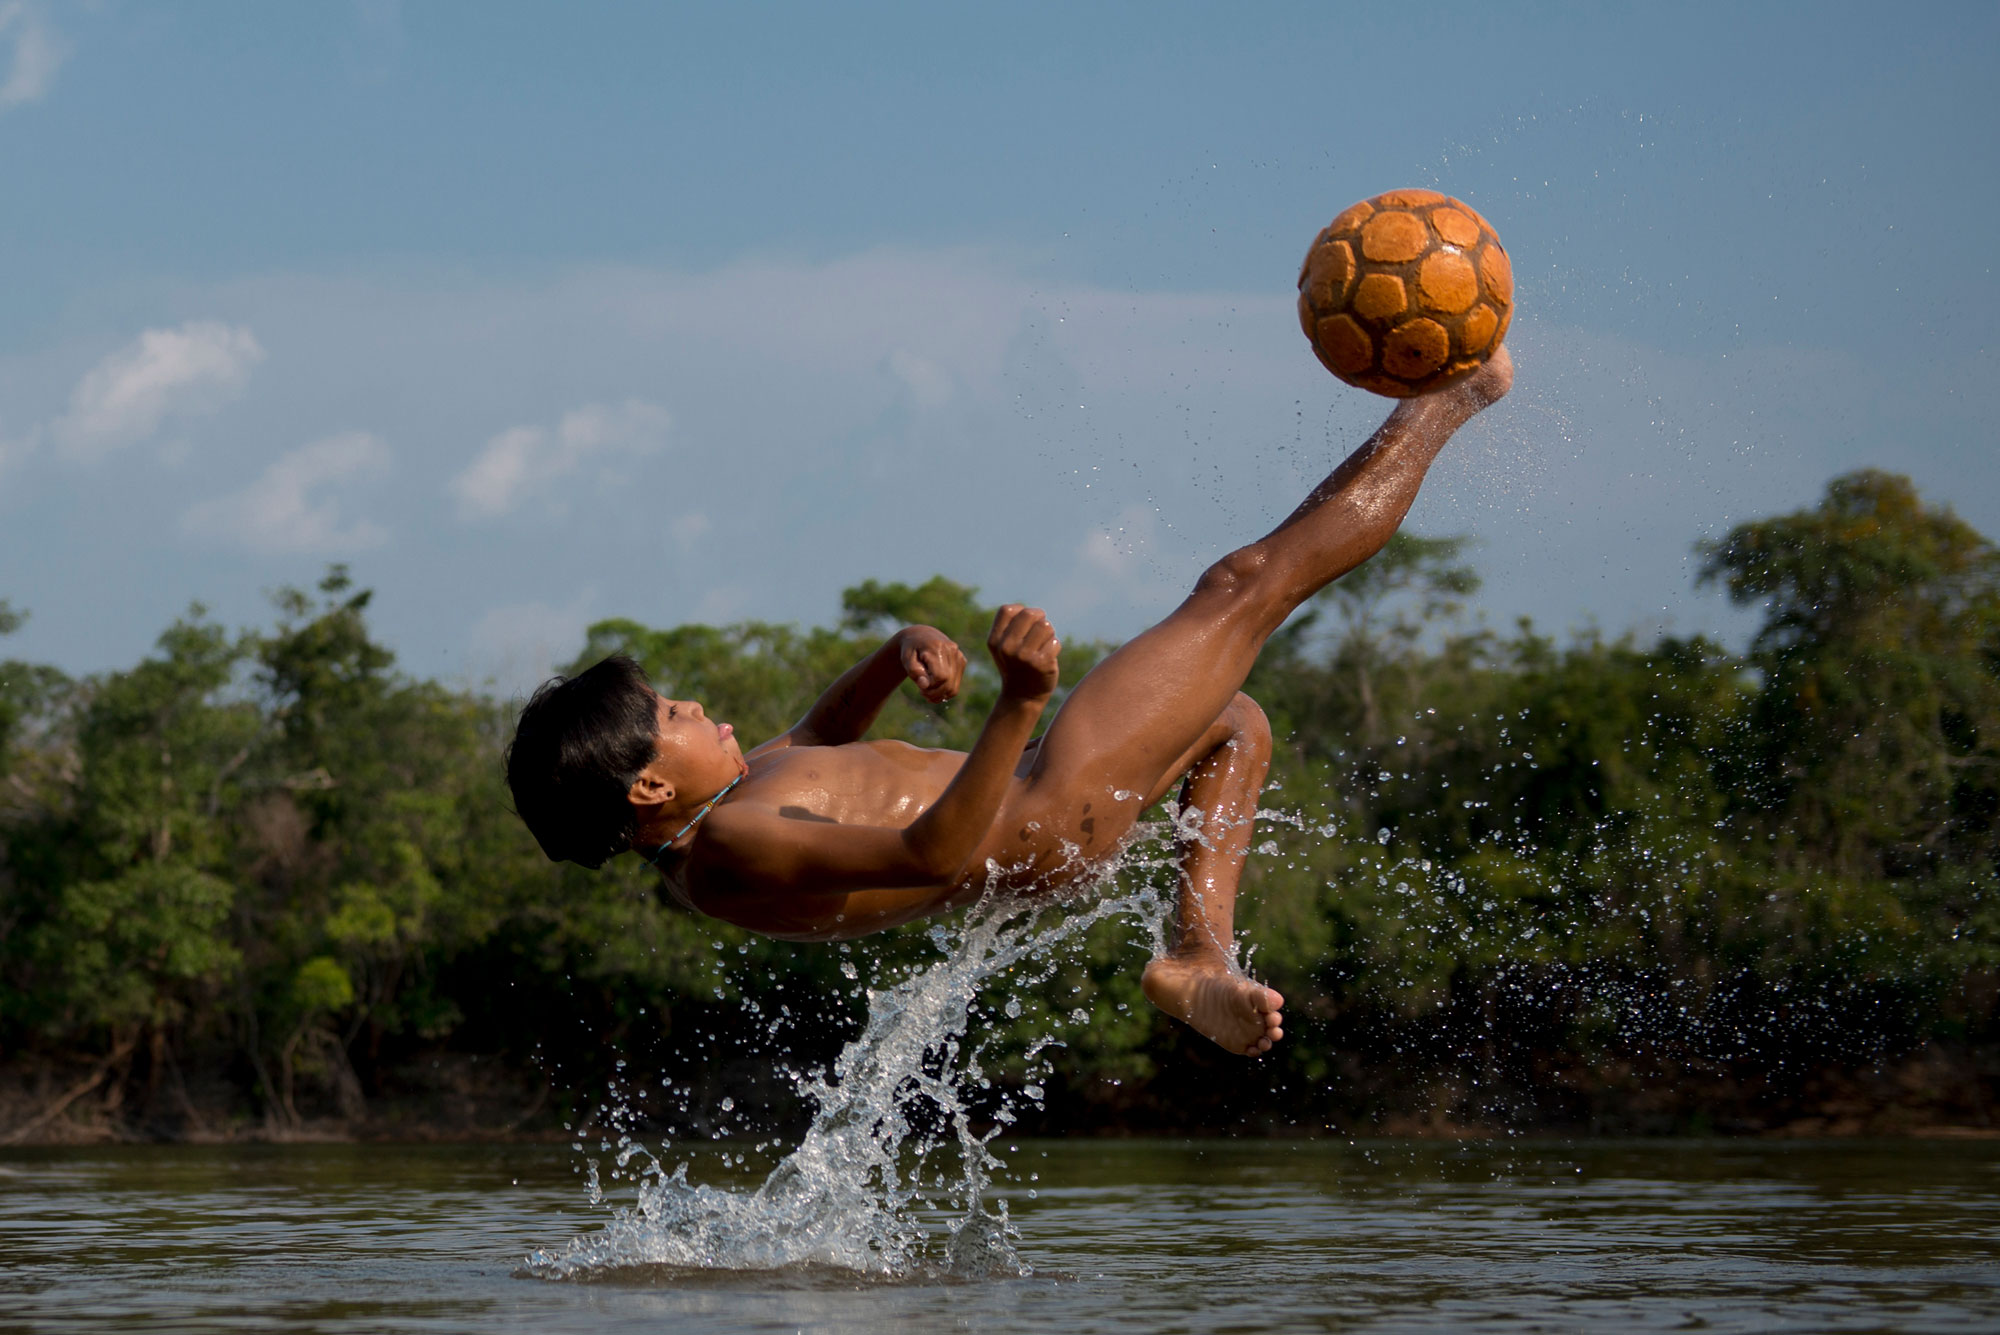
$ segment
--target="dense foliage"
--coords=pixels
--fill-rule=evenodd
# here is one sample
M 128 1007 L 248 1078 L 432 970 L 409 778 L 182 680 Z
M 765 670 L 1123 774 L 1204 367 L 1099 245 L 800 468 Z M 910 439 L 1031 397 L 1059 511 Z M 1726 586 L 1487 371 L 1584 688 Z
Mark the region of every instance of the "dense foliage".
M 1103 923 L 1015 1008 L 991 997 L 987 1066 L 1003 1080 L 1046 1084 L 1044 1125 L 1407 1125 L 1424 1118 L 1539 1125 L 1759 1127 L 1799 1114 L 1816 1082 L 1935 1046 L 1991 1054 L 2000 959 L 2000 550 L 1891 474 L 1839 477 L 1815 509 L 1747 524 L 1700 548 L 1701 576 L 1764 617 L 1745 655 L 1698 639 L 1552 641 L 1526 625 L 1506 636 L 1461 621 L 1478 581 L 1461 540 L 1401 537 L 1279 634 L 1250 684 L 1282 741 L 1240 916 L 1258 972 L 1289 996 L 1290 1038 L 1270 1060 L 1246 1066 L 1202 1047 L 1139 1000 L 1137 927 Z M 822 1062 L 856 1023 L 863 986 L 935 955 L 920 928 L 837 949 L 772 944 L 660 906 L 633 858 L 594 874 L 547 864 L 509 811 L 498 774 L 511 714 L 506 703 L 402 676 L 364 624 L 368 600 L 336 567 L 316 593 L 283 592 L 272 629 L 232 634 L 194 608 L 131 670 L 77 680 L 36 664 L 0 662 L 0 1064 L 88 1064 L 93 1104 L 153 1130 L 292 1128 L 317 1115 L 360 1116 L 422 1085 L 410 1072 L 475 1056 L 553 1115 L 592 1102 L 619 1070 L 670 1074 L 676 1096 L 631 1094 L 648 1116 L 711 1126 L 725 1092 L 756 1108 L 785 1102 L 775 1064 Z M 751 738 L 781 730 L 825 683 L 904 621 L 930 622 L 976 647 L 988 617 L 971 590 L 940 577 L 918 587 L 870 582 L 848 591 L 835 627 L 596 625 L 578 662 L 620 649 Z M 959 704 L 932 708 L 905 690 L 876 731 L 942 746 L 967 744 L 996 688 L 976 669 Z M 1071 682 L 1105 647 L 1066 650 Z M 1065 1042 L 1053 1058 L 1026 1055 L 1050 1031 Z M 0 635 L 21 615 L 0 602 Z

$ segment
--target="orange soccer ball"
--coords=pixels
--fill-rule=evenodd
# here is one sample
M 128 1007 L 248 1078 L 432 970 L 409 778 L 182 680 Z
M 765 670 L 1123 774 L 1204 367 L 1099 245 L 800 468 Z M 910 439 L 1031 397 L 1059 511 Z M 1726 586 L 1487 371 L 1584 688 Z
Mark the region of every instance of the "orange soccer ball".
M 1473 373 L 1501 343 L 1511 319 L 1513 290 L 1510 260 L 1489 223 L 1465 203 L 1435 191 L 1408 188 L 1385 193 L 1345 209 L 1314 240 L 1298 277 L 1300 322 L 1322 364 L 1345 383 L 1393 397 L 1408 398 L 1441 389 Z

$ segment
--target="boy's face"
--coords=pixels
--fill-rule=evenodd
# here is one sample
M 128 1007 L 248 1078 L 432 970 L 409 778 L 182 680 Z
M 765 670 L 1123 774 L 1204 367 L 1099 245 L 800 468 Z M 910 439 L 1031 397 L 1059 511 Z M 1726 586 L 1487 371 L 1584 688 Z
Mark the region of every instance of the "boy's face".
M 743 772 L 746 766 L 732 726 L 709 719 L 699 702 L 671 699 L 660 695 L 657 708 L 657 749 L 655 763 L 679 792 L 696 800 L 705 800 Z

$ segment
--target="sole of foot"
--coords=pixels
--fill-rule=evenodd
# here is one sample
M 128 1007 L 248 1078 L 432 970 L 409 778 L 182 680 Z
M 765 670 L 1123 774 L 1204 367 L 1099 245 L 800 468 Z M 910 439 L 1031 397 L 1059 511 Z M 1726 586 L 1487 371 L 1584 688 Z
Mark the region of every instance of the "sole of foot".
M 1260 1056 L 1282 1038 L 1282 995 L 1232 970 L 1225 962 L 1167 957 L 1150 961 L 1142 977 L 1142 989 L 1149 1001 L 1162 1011 L 1187 1024 L 1228 1051 L 1245 1056 Z

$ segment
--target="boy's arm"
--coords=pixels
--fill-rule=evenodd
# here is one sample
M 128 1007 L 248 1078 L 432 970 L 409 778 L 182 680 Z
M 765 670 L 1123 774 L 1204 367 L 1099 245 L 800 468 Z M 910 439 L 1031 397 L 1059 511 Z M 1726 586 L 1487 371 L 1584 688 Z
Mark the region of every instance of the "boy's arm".
M 1002 680 L 1002 692 L 967 760 L 937 800 L 908 827 L 897 829 L 794 820 L 769 809 L 743 804 L 719 807 L 709 819 L 702 846 L 726 874 L 753 889 L 837 892 L 857 889 L 939 885 L 956 880 L 986 836 L 1006 794 L 1017 761 L 1056 684 L 1060 644 L 1042 611 L 1011 605 L 999 611 L 988 643 Z
M 962 681 L 966 658 L 956 644 L 941 632 L 929 626 L 911 626 L 899 631 L 868 657 L 840 676 L 790 730 L 751 753 L 788 745 L 840 745 L 862 738 L 890 697 L 905 679 L 913 681 L 928 700 L 939 702 L 954 698 Z

